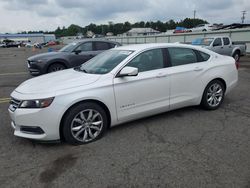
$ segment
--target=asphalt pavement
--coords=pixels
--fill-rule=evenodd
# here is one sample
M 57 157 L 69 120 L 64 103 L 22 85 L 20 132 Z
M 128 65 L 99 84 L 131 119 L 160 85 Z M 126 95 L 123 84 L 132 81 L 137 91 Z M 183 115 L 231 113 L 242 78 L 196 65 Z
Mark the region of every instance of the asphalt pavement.
M 48 49 L 33 51 L 31 49 L 0 49 L 0 123 L 1 127 L 0 136 L 0 187 L 98 187 L 102 188 L 121 187 L 182 187 L 189 188 L 201 187 L 250 188 L 250 182 L 250 62 L 249 58 L 242 58 L 239 73 L 239 84 L 226 98 L 221 108 L 215 111 L 206 111 L 196 107 L 190 107 L 165 113 L 111 128 L 103 138 L 87 145 L 73 146 L 63 143 L 46 144 L 32 141 L 14 136 L 7 110 L 9 97 L 12 90 L 22 82 L 32 77 L 28 73 L 25 60 L 32 54 L 40 53 Z

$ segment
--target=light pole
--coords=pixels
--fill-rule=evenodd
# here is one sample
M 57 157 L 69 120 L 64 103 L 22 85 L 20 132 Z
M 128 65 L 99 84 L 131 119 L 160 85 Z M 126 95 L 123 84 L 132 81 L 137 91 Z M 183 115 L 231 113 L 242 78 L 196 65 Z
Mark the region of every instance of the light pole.
M 242 15 L 241 20 L 242 20 L 242 24 L 244 24 L 245 17 L 246 13 L 246 11 L 242 11 Z

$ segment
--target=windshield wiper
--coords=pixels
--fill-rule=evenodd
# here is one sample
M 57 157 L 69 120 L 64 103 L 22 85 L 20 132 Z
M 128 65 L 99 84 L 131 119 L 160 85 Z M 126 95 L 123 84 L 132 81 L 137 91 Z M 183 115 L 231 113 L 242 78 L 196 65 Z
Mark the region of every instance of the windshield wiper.
M 81 69 L 81 68 L 79 69 L 85 73 L 87 73 L 89 72 L 85 69 Z

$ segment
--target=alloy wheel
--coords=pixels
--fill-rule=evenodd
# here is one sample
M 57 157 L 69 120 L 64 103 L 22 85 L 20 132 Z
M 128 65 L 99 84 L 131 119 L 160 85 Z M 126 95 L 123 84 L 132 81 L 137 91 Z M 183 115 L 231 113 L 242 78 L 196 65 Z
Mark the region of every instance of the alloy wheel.
M 98 136 L 101 132 L 103 128 L 103 119 L 101 114 L 97 111 L 93 109 L 85 109 L 87 110 L 80 111 L 73 119 L 71 123 L 71 132 L 74 138 L 79 141 L 84 143 L 85 142 L 89 142 L 97 138 Z
M 52 68 L 52 72 L 54 72 L 59 71 L 65 69 L 62 67 L 57 66 L 59 67 L 54 67 Z
M 217 83 L 212 84 L 208 89 L 207 94 L 207 102 L 211 107 L 215 107 L 219 105 L 221 102 L 223 98 L 223 89 L 221 85 Z

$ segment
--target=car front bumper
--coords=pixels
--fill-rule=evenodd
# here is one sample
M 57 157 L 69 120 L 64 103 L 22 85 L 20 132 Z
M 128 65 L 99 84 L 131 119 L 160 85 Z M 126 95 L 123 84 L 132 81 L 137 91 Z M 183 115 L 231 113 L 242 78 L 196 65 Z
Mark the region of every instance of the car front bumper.
M 28 60 L 27 62 L 27 66 L 29 71 L 31 75 L 36 76 L 40 75 L 45 73 L 45 65 L 43 63 L 33 62 Z
M 14 135 L 20 137 L 44 141 L 50 141 L 59 140 L 60 138 L 60 121 L 62 116 L 62 112 L 60 112 L 60 105 L 55 105 L 57 104 L 52 105 L 52 103 L 50 106 L 46 108 L 36 109 L 32 109 L 18 108 L 14 110 L 10 108 L 8 109 L 11 120 L 11 126 L 14 130 Z

